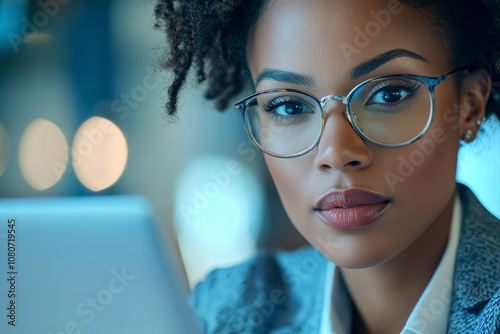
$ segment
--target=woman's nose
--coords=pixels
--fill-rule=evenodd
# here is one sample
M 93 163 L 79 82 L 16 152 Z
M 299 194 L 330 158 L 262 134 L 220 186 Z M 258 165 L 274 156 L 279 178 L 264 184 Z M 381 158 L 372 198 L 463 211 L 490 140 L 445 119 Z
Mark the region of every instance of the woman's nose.
M 322 171 L 327 172 L 333 168 L 340 171 L 360 169 L 365 168 L 370 165 L 372 158 L 372 154 L 367 147 L 367 142 L 360 137 L 354 129 L 344 113 L 336 112 L 329 112 L 326 119 L 323 133 L 316 150 L 315 163 L 316 167 Z

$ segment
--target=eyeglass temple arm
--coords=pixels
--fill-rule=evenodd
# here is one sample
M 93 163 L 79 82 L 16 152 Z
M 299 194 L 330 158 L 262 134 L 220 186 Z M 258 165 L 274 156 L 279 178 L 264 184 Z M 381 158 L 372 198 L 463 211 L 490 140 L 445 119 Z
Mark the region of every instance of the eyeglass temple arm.
M 245 108 L 242 107 L 242 103 L 237 104 L 239 103 L 235 104 L 234 107 L 234 108 L 239 111 L 240 111 L 241 114 L 244 118 L 245 116 Z
M 470 66 L 466 66 L 458 68 L 438 78 L 439 80 L 439 82 L 441 82 L 447 79 L 454 74 L 461 72 L 468 72 L 472 71 L 478 67 L 480 67 L 480 65 L 468 65 Z

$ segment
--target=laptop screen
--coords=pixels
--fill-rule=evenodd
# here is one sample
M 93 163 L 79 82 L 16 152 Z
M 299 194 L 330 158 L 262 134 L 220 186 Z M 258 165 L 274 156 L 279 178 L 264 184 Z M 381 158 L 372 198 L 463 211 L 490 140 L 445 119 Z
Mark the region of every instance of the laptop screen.
M 147 200 L 138 196 L 95 196 L 85 197 L 21 199 L 0 199 L 0 266 L 3 272 L 0 288 L 1 321 L 0 333 L 41 333 L 45 334 L 82 333 L 198 333 L 193 317 L 187 302 L 188 288 L 182 278 L 179 264 L 170 246 L 162 243 Z

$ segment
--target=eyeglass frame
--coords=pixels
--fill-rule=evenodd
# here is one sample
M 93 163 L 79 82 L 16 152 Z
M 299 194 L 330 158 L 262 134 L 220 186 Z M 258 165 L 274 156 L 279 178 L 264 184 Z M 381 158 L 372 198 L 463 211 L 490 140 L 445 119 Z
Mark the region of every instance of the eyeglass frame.
M 256 92 L 238 101 L 234 104 L 234 108 L 240 111 L 243 117 L 245 128 L 253 143 L 263 152 L 271 156 L 279 158 L 292 158 L 301 156 L 306 154 L 313 150 L 319 143 L 322 137 L 325 127 L 327 111 L 324 108 L 328 101 L 341 101 L 346 107 L 344 113 L 353 128 L 360 137 L 369 143 L 376 146 L 386 148 L 396 148 L 409 145 L 421 139 L 428 131 L 433 121 L 435 114 L 435 98 L 434 87 L 448 79 L 454 74 L 465 71 L 469 71 L 471 67 L 468 66 L 455 69 L 441 76 L 436 77 L 413 75 L 384 75 L 368 79 L 356 85 L 346 96 L 338 95 L 328 95 L 320 99 L 311 93 L 303 90 L 295 89 L 272 89 Z M 353 120 L 354 115 L 350 109 L 350 101 L 359 88 L 371 82 L 390 78 L 401 79 L 409 79 L 418 81 L 426 86 L 430 94 L 431 105 L 430 106 L 430 115 L 426 125 L 419 135 L 412 139 L 400 144 L 395 145 L 389 144 L 382 144 L 367 137 L 358 129 Z M 308 148 L 301 152 L 291 155 L 282 155 L 273 153 L 261 146 L 254 137 L 250 131 L 246 116 L 246 110 L 250 101 L 261 95 L 272 93 L 286 93 L 286 92 L 303 94 L 311 98 L 317 102 L 322 114 L 322 124 L 321 131 L 316 141 Z

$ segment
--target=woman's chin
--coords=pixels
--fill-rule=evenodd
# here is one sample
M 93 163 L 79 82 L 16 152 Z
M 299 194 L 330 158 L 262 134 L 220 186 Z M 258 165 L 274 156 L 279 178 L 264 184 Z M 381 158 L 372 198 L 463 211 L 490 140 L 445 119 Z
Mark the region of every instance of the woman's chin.
M 396 251 L 391 252 L 379 250 L 378 252 L 373 250 L 346 250 L 340 254 L 333 253 L 329 254 L 322 253 L 323 255 L 337 266 L 342 268 L 349 269 L 356 269 L 373 268 L 381 265 L 392 259 L 397 256 L 398 252 Z
M 388 260 L 387 259 L 384 261 L 354 261 L 348 261 L 338 262 L 336 263 L 334 262 L 336 266 L 345 269 L 361 269 L 374 268 L 386 262 Z

